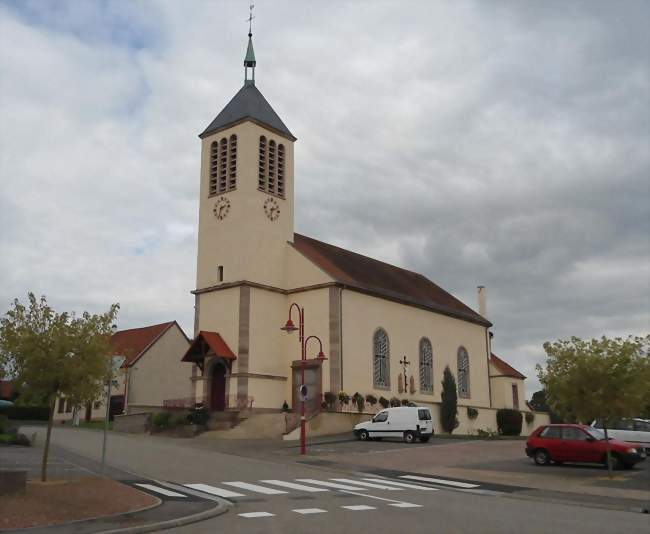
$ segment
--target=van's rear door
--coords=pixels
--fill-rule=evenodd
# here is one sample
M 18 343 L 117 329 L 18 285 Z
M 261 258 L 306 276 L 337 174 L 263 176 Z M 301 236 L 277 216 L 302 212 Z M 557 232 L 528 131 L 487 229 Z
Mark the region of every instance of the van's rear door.
M 432 419 L 430 411 L 428 408 L 418 408 L 418 424 L 420 428 L 420 432 L 423 434 L 432 434 L 433 432 Z

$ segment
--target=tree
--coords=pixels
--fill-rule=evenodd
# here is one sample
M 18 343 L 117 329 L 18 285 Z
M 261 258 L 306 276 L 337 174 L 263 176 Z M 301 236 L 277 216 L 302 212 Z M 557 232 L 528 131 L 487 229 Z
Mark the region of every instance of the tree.
M 533 410 L 536 411 L 546 412 L 549 414 L 550 422 L 555 423 L 571 422 L 571 420 L 565 420 L 557 415 L 548 405 L 546 398 L 546 391 L 544 389 L 534 392 L 529 403 Z
M 110 339 L 119 305 L 114 303 L 105 314 L 93 315 L 86 312 L 79 318 L 73 313 L 56 313 L 47 303 L 44 296 L 37 300 L 33 293 L 29 293 L 27 307 L 15 299 L 12 307 L 0 321 L 0 366 L 5 368 L 21 392 L 20 401 L 40 403 L 49 407 L 49 418 L 41 468 L 41 477 L 44 482 L 47 477 L 47 464 L 55 404 L 57 396 L 65 396 L 76 406 L 97 400 L 104 391 L 104 382 L 110 374 L 111 360 L 108 356 L 110 352 Z
M 453 374 L 447 365 L 444 370 L 442 384 L 440 416 L 442 428 L 447 432 L 451 434 L 458 425 L 457 412 L 457 390 L 456 381 Z
M 603 420 L 605 437 L 608 441 L 607 427 L 620 418 L 637 416 L 650 402 L 650 360 L 648 356 L 650 336 L 608 339 L 604 337 L 587 341 L 576 337 L 543 344 L 547 355 L 546 367 L 537 366 L 538 376 L 546 391 L 547 402 L 552 409 L 562 417 L 588 423 L 597 418 Z M 611 452 L 607 441 L 607 463 L 611 473 Z

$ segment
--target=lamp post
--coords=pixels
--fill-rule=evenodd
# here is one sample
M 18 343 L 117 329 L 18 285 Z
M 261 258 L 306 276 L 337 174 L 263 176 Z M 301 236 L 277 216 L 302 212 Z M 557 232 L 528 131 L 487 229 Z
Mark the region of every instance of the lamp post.
M 306 455 L 306 430 L 305 401 L 307 396 L 307 392 L 305 384 L 305 364 L 307 360 L 306 354 L 307 344 L 312 338 L 319 342 L 319 352 L 316 358 L 321 361 L 327 360 L 322 349 L 322 341 L 316 336 L 312 335 L 305 338 L 305 313 L 304 308 L 302 308 L 295 303 L 292 303 L 289 308 L 289 316 L 285 326 L 280 329 L 290 333 L 298 330 L 299 334 L 299 341 L 301 349 L 301 375 L 300 396 L 301 408 L 300 431 L 300 455 Z M 298 327 L 295 326 L 292 320 L 292 313 L 295 308 L 298 314 Z

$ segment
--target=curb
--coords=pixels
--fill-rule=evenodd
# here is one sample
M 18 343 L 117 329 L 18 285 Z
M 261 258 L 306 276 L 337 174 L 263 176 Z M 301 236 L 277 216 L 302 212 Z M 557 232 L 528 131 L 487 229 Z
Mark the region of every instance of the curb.
M 510 498 L 529 501 L 544 502 L 589 508 L 593 508 L 646 514 L 650 514 L 650 505 L 646 507 L 642 507 L 635 503 L 635 505 L 615 504 L 610 504 L 598 502 L 588 502 L 566 498 L 548 497 L 536 495 L 536 496 L 527 495 L 514 492 L 502 495 L 506 498 Z
M 98 534 L 132 534 L 143 533 L 162 530 L 178 527 L 206 520 L 223 514 L 228 511 L 230 504 L 225 501 L 219 500 L 217 506 L 211 509 L 184 517 L 138 526 L 115 529 L 98 531 Z

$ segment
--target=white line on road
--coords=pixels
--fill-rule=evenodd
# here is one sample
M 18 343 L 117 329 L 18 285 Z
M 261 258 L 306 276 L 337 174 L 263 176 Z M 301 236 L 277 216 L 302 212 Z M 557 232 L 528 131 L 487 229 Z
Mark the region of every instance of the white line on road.
M 304 509 L 295 509 L 291 511 L 304 515 L 321 513 L 325 513 L 328 511 L 327 510 L 316 508 L 308 508 Z
M 329 487 L 336 489 L 343 490 L 363 491 L 367 491 L 366 488 L 350 486 L 350 485 L 339 484 L 331 482 L 321 481 L 313 479 L 296 479 L 297 481 L 317 485 Z
M 264 483 L 301 491 L 310 492 L 326 492 L 330 490 L 321 487 L 316 488 L 295 483 L 278 480 L 260 480 L 260 482 Z
M 382 484 L 371 483 L 367 482 L 363 482 L 350 479 L 340 478 L 333 478 L 332 480 L 336 482 L 340 482 L 353 484 L 361 486 L 370 488 L 383 489 L 391 491 L 402 491 L 402 488 L 394 487 Z
M 388 505 L 391 506 L 401 508 L 415 508 L 422 507 L 422 506 L 417 504 L 405 502 L 400 502 L 402 503 L 392 503 Z
M 186 498 L 187 496 L 183 494 L 173 491 L 159 487 L 149 484 L 136 483 L 135 485 L 140 487 L 166 496 L 173 497 L 177 497 Z
M 398 478 L 402 478 L 412 480 L 428 482 L 462 488 L 476 488 L 480 486 L 477 484 L 473 484 L 442 479 L 429 477 L 410 475 L 402 475 Z
M 232 482 L 223 482 L 223 484 L 235 487 L 241 489 L 247 490 L 262 494 L 271 495 L 285 494 L 289 492 L 272 488 L 269 488 L 249 483 L 238 481 L 234 481 Z
M 416 489 L 424 491 L 438 491 L 438 488 L 433 488 L 426 486 L 411 484 L 389 480 L 369 478 L 363 478 L 371 482 L 383 483 L 396 486 L 405 488 Z
M 205 484 L 184 484 L 184 486 L 211 494 L 226 498 L 237 497 L 244 497 L 244 495 L 239 493 L 234 492 L 225 489 L 219 488 Z
M 238 516 L 246 518 L 271 517 L 275 516 L 276 515 L 268 512 L 248 512 L 246 513 L 242 513 L 238 514 Z
M 376 507 L 365 505 L 349 505 L 347 506 L 342 506 L 342 508 L 354 511 L 376 510 Z

